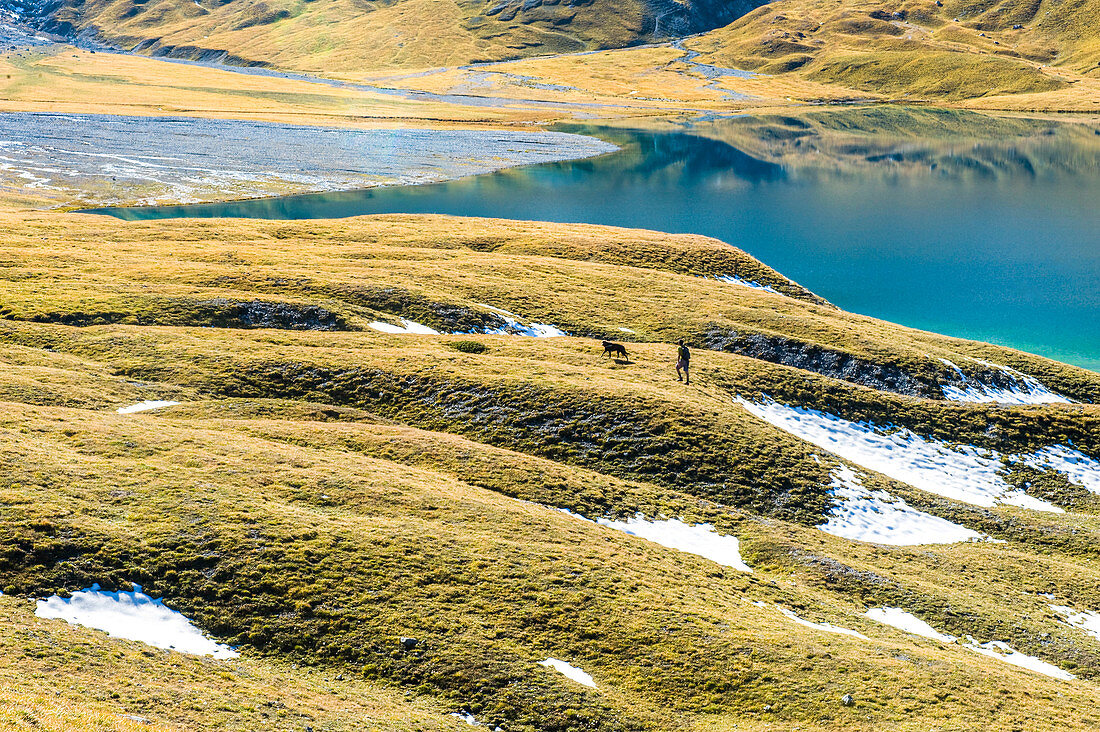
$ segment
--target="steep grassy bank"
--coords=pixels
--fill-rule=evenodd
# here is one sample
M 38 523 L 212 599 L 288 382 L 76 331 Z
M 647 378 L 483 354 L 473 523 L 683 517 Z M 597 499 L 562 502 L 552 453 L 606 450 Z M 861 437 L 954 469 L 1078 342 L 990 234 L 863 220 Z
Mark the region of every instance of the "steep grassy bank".
M 1096 499 L 1052 470 L 1031 469 L 1019 485 L 1068 509 L 1064 514 L 962 503 L 867 470 L 864 485 L 1004 541 L 893 547 L 846 539 L 819 529 L 842 503 L 830 486 L 842 459 L 752 416 L 735 398 L 776 400 L 1008 453 L 1070 441 L 1085 454 L 1100 456 L 1095 405 L 1009 406 L 945 402 L 943 388 L 959 377 L 938 358 L 951 359 L 975 381 L 1003 372 L 973 359 L 1014 366 L 1078 401 L 1094 402 L 1097 375 L 1027 354 L 925 333 L 842 312 L 732 247 L 702 238 L 606 228 L 411 216 L 372 217 L 333 222 L 187 221 L 129 224 L 101 217 L 7 211 L 0 346 L 0 455 L 1 615 L 13 632 L 2 674 L 29 663 L 60 696 L 43 702 L 24 681 L 2 703 L 47 720 L 82 695 L 97 700 L 87 714 L 135 713 L 167 725 L 346 729 L 367 714 L 382 729 L 449 728 L 460 710 L 506 730 L 870 729 L 1094 727 L 1100 641 L 1057 620 L 1049 604 L 1097 609 Z M 24 599 L 95 584 L 124 589 L 134 581 L 245 655 L 241 662 L 197 661 L 31 618 Z M 750 574 L 583 519 L 629 519 L 637 515 L 705 523 L 738 539 Z M 871 621 L 863 612 L 880 603 L 906 608 L 944 633 L 1006 642 L 1079 677 L 1071 682 L 1038 676 L 955 644 L 921 639 Z M 248 678 L 204 718 L 200 702 L 172 711 L 181 688 L 212 695 L 238 673 Z M 170 680 L 122 686 L 113 675 L 161 661 L 172 664 Z M 675 382 L 671 362 L 678 336 L 695 345 L 692 386 Z M 596 689 L 580 686 L 538 663 L 548 657 L 564 659 L 593 675 Z M 68 665 L 43 656 L 43 643 L 73 662 L 103 648 L 105 660 L 66 679 Z M 379 333 L 404 317 L 446 332 L 434 335 Z M 794 623 L 779 608 L 861 633 L 843 636 Z M 156 411 L 122 416 L 113 410 L 146 398 L 182 402 Z M 531 323 L 554 324 L 571 335 L 544 339 L 517 335 Z M 629 358 L 606 359 L 599 338 L 623 341 Z M 771 286 L 786 295 L 713 279 L 725 274 Z M 739 344 L 781 344 L 753 358 Z M 286 679 L 278 693 L 267 690 L 275 673 Z

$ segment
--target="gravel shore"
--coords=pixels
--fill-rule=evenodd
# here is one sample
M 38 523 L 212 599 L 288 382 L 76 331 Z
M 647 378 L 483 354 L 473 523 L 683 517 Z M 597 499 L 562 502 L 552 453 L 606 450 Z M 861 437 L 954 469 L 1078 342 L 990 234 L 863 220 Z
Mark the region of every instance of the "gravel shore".
M 394 129 L 352 130 L 249 121 L 62 114 L 0 113 L 0 184 L 10 190 L 32 191 L 66 205 L 94 206 L 187 203 L 442 181 L 522 165 L 596 156 L 616 149 L 613 145 L 587 136 L 547 131 Z

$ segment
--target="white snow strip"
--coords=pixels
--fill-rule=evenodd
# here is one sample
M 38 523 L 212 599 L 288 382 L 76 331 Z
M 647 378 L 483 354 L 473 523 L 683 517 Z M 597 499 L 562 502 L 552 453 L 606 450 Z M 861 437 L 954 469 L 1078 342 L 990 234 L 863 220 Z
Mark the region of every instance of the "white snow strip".
M 1082 630 L 1096 638 L 1100 638 L 1100 613 L 1092 611 L 1079 611 L 1066 606 L 1050 605 L 1050 609 L 1057 614 L 1061 615 L 1066 623 Z
M 1092 493 L 1100 494 L 1100 461 L 1086 455 L 1066 445 L 1056 445 L 1043 448 L 1021 458 L 1022 462 L 1032 467 L 1052 469 L 1063 474 L 1072 482 L 1084 487 Z
M 940 386 L 946 399 L 954 401 L 978 403 L 1027 404 L 1072 403 L 1070 399 L 1054 392 L 1033 377 L 1006 366 L 974 359 L 978 363 L 1002 372 L 1014 383 L 1011 387 L 1001 387 L 979 381 L 966 376 L 956 364 L 949 360 L 940 358 L 940 361 L 954 370 L 962 385 L 946 385 Z
M 471 726 L 482 726 L 473 715 L 465 711 L 451 713 L 450 716 L 456 717 Z
M 129 414 L 156 409 L 181 404 L 176 401 L 156 400 L 146 400 L 139 403 L 116 409 L 118 414 Z
M 939 633 L 927 623 L 914 615 L 898 608 L 886 607 L 868 609 L 865 616 L 879 623 L 899 629 L 905 632 L 946 643 L 952 643 L 957 640 L 954 636 Z
M 400 326 L 380 321 L 374 321 L 368 324 L 371 328 L 381 332 L 395 334 L 441 335 L 439 332 L 429 327 L 413 321 L 404 318 L 400 318 L 401 324 Z
M 781 294 L 771 286 L 758 283 L 750 280 L 746 280 L 736 276 L 720 275 L 716 275 L 715 279 L 726 283 L 739 285 L 745 287 L 777 294 Z
M 531 322 L 523 322 L 521 316 L 506 310 L 478 302 L 479 306 L 493 311 L 502 316 L 508 325 L 502 328 L 485 332 L 490 334 L 518 335 L 532 337 L 563 337 L 569 334 L 553 325 Z
M 968 642 L 963 644 L 963 647 L 989 657 L 1048 676 L 1064 680 L 1074 680 L 1076 676 L 1054 665 L 1048 663 L 1036 657 L 1025 654 L 1015 650 L 1005 643 L 1000 641 L 990 641 L 986 643 L 979 644 L 972 638 L 968 636 Z
M 815 623 L 804 619 L 798 616 L 790 610 L 781 606 L 777 606 L 778 610 L 785 616 L 796 623 L 810 628 L 830 633 L 848 635 L 866 640 L 870 640 L 865 636 L 857 631 L 826 623 Z
M 1014 489 L 998 474 L 1003 468 L 1000 454 L 994 451 L 984 451 L 971 446 L 955 448 L 936 440 L 923 438 L 908 429 L 888 426 L 884 429 L 869 423 L 854 423 L 833 415 L 805 408 L 788 406 L 766 399 L 759 405 L 737 397 L 738 402 L 758 418 L 851 462 L 933 494 L 985 507 L 991 507 L 998 503 L 1020 506 L 1036 510 L 1063 513 L 1061 508 Z
M 564 661 L 553 658 L 548 658 L 540 662 L 540 665 L 546 666 L 554 669 L 573 681 L 592 688 L 596 688 L 593 677 L 582 670 Z
M 832 535 L 863 542 L 900 546 L 978 541 L 989 537 L 957 524 L 911 507 L 903 500 L 881 490 L 872 492 L 863 486 L 859 477 L 847 466 L 840 466 L 832 472 L 831 495 L 843 501 L 831 510 L 828 521 L 816 527 Z
M 603 518 L 597 519 L 597 523 L 681 552 L 694 554 L 743 572 L 752 572 L 751 568 L 742 560 L 739 550 L 739 541 L 736 537 L 718 534 L 711 524 L 702 524 L 690 525 L 675 519 L 649 521 L 640 514 L 626 521 L 616 521 Z
M 232 649 L 207 638 L 182 614 L 163 605 L 161 600 L 156 600 L 142 593 L 141 587 L 135 583 L 132 592 L 104 592 L 95 584 L 91 588 L 72 593 L 71 598 L 62 598 L 56 595 L 37 602 L 35 616 L 42 618 L 62 619 L 67 622 L 104 631 L 111 636 L 142 642 L 157 647 L 195 655 L 208 655 L 221 659 L 237 658 L 239 654 Z

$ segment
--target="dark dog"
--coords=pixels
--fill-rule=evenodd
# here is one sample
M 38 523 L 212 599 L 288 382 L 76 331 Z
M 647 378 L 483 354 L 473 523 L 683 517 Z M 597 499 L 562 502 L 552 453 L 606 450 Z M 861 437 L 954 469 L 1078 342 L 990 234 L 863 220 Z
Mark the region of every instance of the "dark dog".
M 628 355 L 625 347 L 621 344 L 608 341 L 602 341 L 602 345 L 607 356 L 611 357 L 614 355 L 621 355 L 622 358 L 627 359 Z

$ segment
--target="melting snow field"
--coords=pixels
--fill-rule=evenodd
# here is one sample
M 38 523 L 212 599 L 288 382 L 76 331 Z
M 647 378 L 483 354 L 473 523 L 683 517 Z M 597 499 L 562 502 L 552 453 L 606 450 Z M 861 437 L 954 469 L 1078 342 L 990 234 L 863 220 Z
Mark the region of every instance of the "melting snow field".
M 738 402 L 758 418 L 849 461 L 925 491 L 951 499 L 986 507 L 999 503 L 1043 511 L 1062 512 L 1059 507 L 1012 488 L 999 474 L 1003 467 L 1000 454 L 967 446 L 953 448 L 942 442 L 924 438 L 905 428 L 889 428 L 884 431 L 869 423 L 854 423 L 833 415 L 801 407 L 792 407 L 768 400 L 758 404 L 739 398 Z
M 1057 445 L 1043 448 L 1029 455 L 1023 456 L 1019 459 L 1031 467 L 1054 470 L 1063 474 L 1072 482 L 1084 487 L 1092 493 L 1100 494 L 1100 462 L 1076 450 L 1064 445 Z
M 135 584 L 132 592 L 107 592 L 99 590 L 99 585 L 73 593 L 69 599 L 55 596 L 37 602 L 35 616 L 42 618 L 61 619 L 67 622 L 104 631 L 112 636 L 142 642 L 159 648 L 170 649 L 194 655 L 209 655 L 219 659 L 237 658 L 239 654 L 230 648 L 206 638 L 185 616 L 164 606 L 161 600 L 156 600 L 142 593 L 140 586 Z
M 580 669 L 564 661 L 553 658 L 548 658 L 540 662 L 540 665 L 546 666 L 554 669 L 568 678 L 583 685 L 593 688 L 597 688 L 592 676 Z
M 524 323 L 522 317 L 507 310 L 484 304 L 479 304 L 480 307 L 486 308 L 502 316 L 507 323 L 506 327 L 491 331 L 487 331 L 488 334 L 511 334 L 532 337 L 561 337 L 569 335 L 555 326 L 547 324 L 530 322 Z
M 730 284 L 734 284 L 749 288 L 768 292 L 776 294 L 781 294 L 771 286 L 758 283 L 750 280 L 746 280 L 736 276 L 731 276 L 719 275 L 714 279 Z
M 848 466 L 841 466 L 832 472 L 831 494 L 843 502 L 833 508 L 827 522 L 816 527 L 827 533 L 852 540 L 899 546 L 930 544 L 943 544 L 968 541 L 982 540 L 988 537 L 965 527 L 908 506 L 904 501 L 882 490 L 873 492 L 865 488 L 857 475 Z
M 368 324 L 370 328 L 382 332 L 392 334 L 440 335 L 439 332 L 429 327 L 413 321 L 404 318 L 400 318 L 401 326 L 381 321 L 374 321 Z
M 675 519 L 650 521 L 640 515 L 626 521 L 617 521 L 606 519 L 598 519 L 597 523 L 653 542 L 666 547 L 700 556 L 720 564 L 745 572 L 753 571 L 742 559 L 739 550 L 739 541 L 736 537 L 717 534 L 711 524 L 702 524 L 690 525 Z
M 1064 680 L 1074 680 L 1076 676 L 1058 667 L 1043 661 L 1036 657 L 1021 653 L 1004 642 L 994 641 L 979 644 L 972 638 L 968 637 L 968 642 L 963 644 L 965 648 L 1015 666 L 1023 668 L 1048 676 Z
M 875 621 L 901 630 L 905 632 L 946 643 L 954 643 L 957 639 L 953 636 L 940 633 L 924 621 L 912 614 L 898 608 L 886 607 L 869 609 L 865 615 Z
M 142 402 L 117 409 L 117 414 L 128 414 L 157 409 L 164 407 L 173 406 L 181 403 L 176 401 L 156 400 L 146 400 Z
M 979 643 L 969 635 L 961 647 L 1012 665 L 1058 679 L 1071 680 L 1076 678 L 1073 674 L 1040 659 L 1017 651 L 1002 641 L 993 641 Z M 868 610 L 865 616 L 877 622 L 897 628 L 906 632 L 946 643 L 954 643 L 957 639 L 952 636 L 940 633 L 919 618 L 898 608 L 884 607 Z M 1070 609 L 1052 607 L 1056 612 Z M 1096 620 L 1100 620 L 1100 615 L 1090 614 Z
M 827 623 L 815 623 L 804 619 L 798 616 L 792 611 L 777 605 L 777 609 L 787 618 L 800 625 L 814 629 L 830 633 L 847 635 L 867 640 L 869 640 L 866 636 L 856 631 Z
M 568 336 L 567 333 L 553 325 L 531 322 L 524 322 L 520 316 L 505 310 L 486 305 L 479 305 L 501 315 L 506 322 L 506 326 L 497 329 L 484 331 L 484 334 L 495 335 L 514 335 L 539 338 Z M 373 321 L 367 325 L 371 328 L 384 333 L 407 335 L 413 334 L 420 335 L 441 335 L 442 333 L 427 326 L 405 318 L 399 318 L 401 325 L 397 325 L 381 321 Z
M 940 361 L 955 371 L 961 385 L 949 385 L 941 387 L 945 398 L 954 401 L 978 403 L 1024 404 L 1073 403 L 1070 399 L 1052 391 L 1036 379 L 1009 367 L 975 359 L 976 362 L 1003 373 L 1013 385 L 1007 387 L 988 384 L 967 377 L 955 363 L 941 357 Z
M 1079 611 L 1069 607 L 1065 606 L 1050 605 L 1050 609 L 1057 614 L 1061 616 L 1066 623 L 1082 630 L 1096 638 L 1100 638 L 1100 613 L 1092 611 Z

